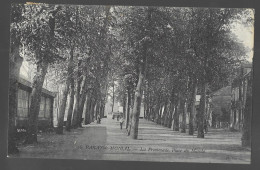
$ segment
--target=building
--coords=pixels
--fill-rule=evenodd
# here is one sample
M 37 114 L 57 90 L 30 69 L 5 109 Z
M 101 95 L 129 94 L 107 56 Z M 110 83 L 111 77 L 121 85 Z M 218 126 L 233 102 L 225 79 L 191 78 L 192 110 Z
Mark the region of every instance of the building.
M 17 111 L 16 122 L 15 124 L 17 128 L 26 128 L 28 125 L 28 119 L 30 103 L 32 88 L 32 83 L 27 80 L 21 77 L 19 78 L 18 89 L 18 106 Z M 53 127 L 53 104 L 55 96 L 55 94 L 43 88 L 42 93 L 40 105 L 40 109 L 38 117 L 38 123 L 39 129 L 45 130 L 44 129 L 49 127 Z
M 218 127 L 223 128 L 227 128 L 229 127 L 230 117 L 231 98 L 231 86 L 226 86 L 210 94 L 211 101 L 212 115 L 211 113 L 212 119 L 212 126 L 217 128 Z
M 253 76 L 252 73 L 252 64 L 242 64 L 239 70 L 237 75 L 239 75 L 233 80 L 232 84 L 232 88 L 231 92 L 232 94 L 231 105 L 230 124 L 231 129 L 240 130 L 242 130 L 244 117 L 244 110 L 246 102 L 246 101 L 248 90 L 249 92 L 252 87 L 252 81 L 251 81 Z
M 212 113 L 211 104 L 211 100 L 207 95 L 206 98 L 206 114 L 204 115 L 205 120 L 207 120 L 209 124 L 210 127 L 212 123 Z M 195 107 L 195 111 L 194 120 L 195 118 L 194 124 L 195 122 L 194 126 L 197 127 L 197 114 L 199 113 L 200 101 L 201 95 L 196 95 Z M 190 110 L 188 107 L 187 110 L 186 121 L 187 127 L 188 127 L 190 119 Z M 183 122 L 182 121 L 183 117 L 182 113 L 183 111 L 181 108 L 179 111 L 181 114 L 179 114 L 179 122 Z M 181 123 L 180 124 L 179 126 L 181 127 Z

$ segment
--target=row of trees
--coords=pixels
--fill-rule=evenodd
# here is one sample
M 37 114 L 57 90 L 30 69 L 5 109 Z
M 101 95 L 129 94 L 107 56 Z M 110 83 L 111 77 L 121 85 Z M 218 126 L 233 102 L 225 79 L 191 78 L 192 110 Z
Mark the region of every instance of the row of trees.
M 114 37 L 109 28 L 113 21 L 110 15 L 110 7 L 93 6 L 89 7 L 81 6 L 61 6 L 44 4 L 32 5 L 25 5 L 15 4 L 12 6 L 11 39 L 11 47 L 17 49 L 16 52 L 11 51 L 12 56 L 20 57 L 19 53 L 21 45 L 25 45 L 23 50 L 26 60 L 37 67 L 33 80 L 28 128 L 25 143 L 32 143 L 37 142 L 37 131 L 39 110 L 41 93 L 44 81 L 48 71 L 48 79 L 57 85 L 61 84 L 62 92 L 59 108 L 57 134 L 63 134 L 63 123 L 66 106 L 68 109 L 66 129 L 68 132 L 72 128 L 81 126 L 83 112 L 86 118 L 85 123 L 87 124 L 97 118 L 97 115 L 104 115 L 106 93 L 108 86 L 107 79 L 111 61 L 112 51 L 116 43 Z M 15 73 L 9 73 L 17 76 L 14 79 L 16 86 L 9 85 L 16 88 L 9 89 L 15 94 L 13 98 L 17 103 L 17 85 L 19 74 L 19 67 Z M 15 109 L 13 111 L 9 110 L 14 114 L 9 114 L 10 120 L 13 120 L 17 112 Z M 13 143 L 9 143 L 9 149 L 11 153 L 14 147 Z M 16 131 L 9 131 L 11 136 L 9 140 L 14 142 L 12 134 Z M 10 124 L 9 128 L 15 129 L 14 124 Z M 11 65 L 9 70 L 16 70 Z M 15 108 L 13 104 L 10 101 L 10 105 Z M 96 113 L 94 118 L 94 107 Z M 84 104 L 86 109 L 84 110 Z
M 138 124 L 140 112 L 140 106 L 142 101 L 144 102 L 145 112 L 145 118 L 154 120 L 159 124 L 169 127 L 174 126 L 173 129 L 179 132 L 179 115 L 182 113 L 181 132 L 186 132 L 186 117 L 188 109 L 190 113 L 189 132 L 190 136 L 194 134 L 194 121 L 196 116 L 199 138 L 204 138 L 204 122 L 206 114 L 206 94 L 230 83 L 232 77 L 231 73 L 243 59 L 247 52 L 242 43 L 239 43 L 233 36 L 231 32 L 231 24 L 245 15 L 249 11 L 240 9 L 179 8 L 165 8 L 143 7 L 138 8 L 134 7 L 128 8 L 117 9 L 123 13 L 122 25 L 119 29 L 122 34 L 125 43 L 122 49 L 122 60 L 119 77 L 120 83 L 122 106 L 127 107 L 126 114 L 128 131 L 135 140 L 138 135 Z M 195 116 L 195 110 L 196 94 L 201 94 L 199 112 Z M 128 107 L 132 107 L 132 113 L 130 113 Z M 128 102 L 128 106 L 124 105 Z
M 195 98 L 197 91 L 201 93 L 200 111 L 197 118 L 198 122 L 198 137 L 204 137 L 203 126 L 206 104 L 206 92 L 210 89 L 218 88 L 219 82 L 225 84 L 231 70 L 246 52 L 243 46 L 230 35 L 230 24 L 244 16 L 249 11 L 240 9 L 176 8 L 101 6 L 66 6 L 42 4 L 26 5 L 14 4 L 12 8 L 11 35 L 11 55 L 19 59 L 19 47 L 24 43 L 26 59 L 37 66 L 33 81 L 29 119 L 28 135 L 25 143 L 32 143 L 37 142 L 37 130 L 41 91 L 47 72 L 54 75 L 53 81 L 62 85 L 62 94 L 59 112 L 57 133 L 62 135 L 65 108 L 68 107 L 66 130 L 81 126 L 82 114 L 85 114 L 85 124 L 89 123 L 99 115 L 104 115 L 104 109 L 109 86 L 118 84 L 118 98 L 122 103 L 126 114 L 128 131 L 132 138 L 137 139 L 140 110 L 142 100 L 145 105 L 145 116 L 149 119 L 155 119 L 170 128 L 173 119 L 175 128 L 178 131 L 178 110 L 182 110 L 183 118 L 187 113 L 187 108 L 191 110 L 189 134 L 194 134 L 193 125 L 195 109 Z M 17 89 L 11 87 L 13 103 L 16 103 Z M 9 115 L 9 120 L 13 120 L 16 113 L 14 108 Z M 17 86 L 18 71 L 12 75 Z M 10 129 L 14 129 L 14 123 L 9 123 Z M 13 144 L 9 142 L 9 148 L 15 148 Z M 15 66 L 10 65 L 10 70 L 14 70 Z M 13 131 L 9 131 L 11 139 Z M 161 112 L 163 106 L 165 113 Z M 185 131 L 184 125 L 181 130 Z

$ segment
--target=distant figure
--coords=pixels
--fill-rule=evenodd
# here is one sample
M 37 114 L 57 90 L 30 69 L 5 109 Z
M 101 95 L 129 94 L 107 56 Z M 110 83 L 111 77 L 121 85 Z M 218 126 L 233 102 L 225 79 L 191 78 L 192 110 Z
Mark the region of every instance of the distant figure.
M 99 114 L 97 118 L 97 123 L 100 124 L 101 123 L 101 119 Z
M 123 117 L 121 117 L 120 120 L 120 128 L 121 130 L 124 122 L 124 121 Z
M 116 118 L 115 117 L 113 113 L 112 114 L 112 119 Z
M 205 118 L 204 123 L 204 128 L 206 134 L 208 131 L 208 122 Z
M 117 121 L 119 121 L 120 115 L 117 115 Z

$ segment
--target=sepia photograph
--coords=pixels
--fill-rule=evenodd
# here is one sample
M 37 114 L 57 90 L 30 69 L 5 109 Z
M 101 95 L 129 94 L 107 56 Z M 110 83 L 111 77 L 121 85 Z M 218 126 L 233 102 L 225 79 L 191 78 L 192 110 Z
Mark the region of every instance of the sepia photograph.
M 251 144 L 252 100 L 255 10 L 250 8 L 218 8 L 196 7 L 93 5 L 46 4 L 41 3 L 12 3 L 10 13 L 10 40 L 8 106 L 8 158 L 25 158 L 128 161 L 155 162 L 214 163 L 225 164 L 251 164 Z

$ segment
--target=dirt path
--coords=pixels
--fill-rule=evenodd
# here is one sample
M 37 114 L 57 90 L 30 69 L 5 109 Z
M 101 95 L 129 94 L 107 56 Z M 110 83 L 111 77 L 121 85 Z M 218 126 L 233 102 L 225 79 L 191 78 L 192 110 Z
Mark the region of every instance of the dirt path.
M 117 160 L 148 161 L 177 162 L 189 162 L 222 163 L 237 163 L 246 164 L 250 163 L 250 148 L 241 148 L 241 134 L 237 132 L 229 132 L 222 129 L 212 129 L 206 134 L 204 139 L 197 138 L 195 133 L 192 137 L 186 133 L 175 132 L 169 129 L 148 121 L 141 119 L 140 120 L 138 140 L 134 140 L 125 135 L 126 130 L 119 131 L 119 123 L 115 121 L 109 124 L 116 124 L 116 128 L 108 127 L 107 132 L 108 136 L 106 141 L 111 145 L 129 147 L 129 150 L 124 149 L 115 151 L 107 150 L 103 153 L 103 159 L 110 160 Z
M 105 160 L 118 160 L 141 161 L 180 162 L 231 163 L 239 163 L 246 164 L 250 163 L 250 149 L 246 148 L 242 148 L 240 142 L 241 134 L 237 132 L 230 132 L 222 130 L 210 129 L 209 133 L 205 135 L 205 139 L 198 139 L 195 133 L 194 137 L 184 133 L 175 132 L 169 129 L 148 121 L 140 119 L 140 122 L 138 140 L 134 140 L 127 136 L 125 128 L 120 131 L 119 122 L 108 117 L 107 119 L 102 119 L 102 124 L 97 124 L 93 123 L 82 128 L 73 130 L 70 132 L 65 132 L 64 135 L 48 134 L 44 133 L 39 135 L 38 138 L 39 143 L 37 145 L 19 146 L 21 153 L 13 156 L 16 157 L 54 158 L 65 159 Z

